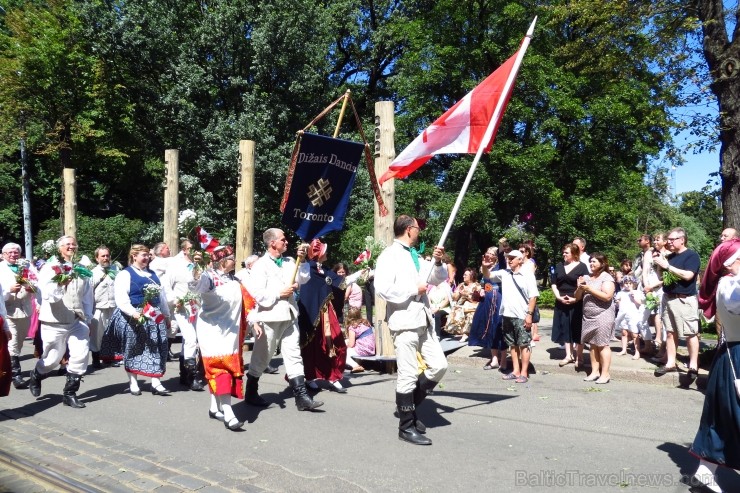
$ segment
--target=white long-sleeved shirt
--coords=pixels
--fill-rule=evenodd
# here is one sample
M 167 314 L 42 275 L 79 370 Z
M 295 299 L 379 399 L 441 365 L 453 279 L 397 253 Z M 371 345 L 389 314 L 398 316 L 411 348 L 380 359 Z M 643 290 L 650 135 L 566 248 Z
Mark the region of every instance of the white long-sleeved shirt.
M 132 316 L 136 312 L 140 312 L 140 307 L 135 307 L 131 304 L 130 297 L 131 277 L 128 271 L 124 269 L 116 277 L 114 287 L 116 305 L 125 315 Z M 159 293 L 160 301 L 159 309 L 165 317 L 170 317 L 170 313 L 165 292 L 162 288 Z M 132 265 L 131 268 L 135 270 L 138 275 L 152 279 L 152 272 L 147 270 L 142 270 Z M 156 284 L 153 278 L 151 282 Z
M 94 308 L 94 299 L 92 287 L 89 279 L 79 277 L 72 279 L 70 283 L 65 286 L 60 285 L 52 279 L 57 275 L 53 267 L 63 265 L 58 259 L 52 258 L 44 265 L 39 273 L 39 280 L 38 285 L 42 299 L 39 315 L 39 321 L 54 324 L 71 324 L 76 317 L 88 323 L 92 320 Z M 66 263 L 70 268 L 73 264 Z
M 257 305 L 257 318 L 262 321 L 283 321 L 298 318 L 298 307 L 294 296 L 287 299 L 282 299 L 280 295 L 281 291 L 288 287 L 295 270 L 295 261 L 289 257 L 283 257 L 282 267 L 278 267 L 270 255 L 266 253 L 254 263 L 245 285 L 250 294 L 254 298 Z M 308 262 L 302 262 L 299 266 L 295 281 L 301 286 L 310 280 L 310 268 Z
M 415 329 L 434 323 L 427 294 L 419 295 L 418 290 L 419 285 L 425 283 L 436 285 L 446 280 L 448 274 L 446 263 L 438 266 L 419 257 L 419 268 L 418 272 L 410 253 L 401 242 L 395 240 L 393 244 L 384 250 L 378 258 L 375 270 L 374 285 L 376 293 L 387 302 L 385 319 L 391 331 Z

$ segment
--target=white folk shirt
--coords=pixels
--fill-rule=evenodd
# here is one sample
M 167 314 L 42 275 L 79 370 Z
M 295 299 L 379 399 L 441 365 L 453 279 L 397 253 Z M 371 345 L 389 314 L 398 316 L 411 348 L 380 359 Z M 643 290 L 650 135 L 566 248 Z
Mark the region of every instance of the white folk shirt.
M 720 278 L 716 293 L 717 317 L 722 324 L 726 340 L 730 342 L 736 342 L 740 341 L 740 276 L 732 276 L 728 275 Z M 734 370 L 740 372 L 739 367 Z
M 94 300 L 92 287 L 88 279 L 78 277 L 74 279 L 66 286 L 61 286 L 53 280 L 56 274 L 52 267 L 61 265 L 58 259 L 54 258 L 44 264 L 39 274 L 39 286 L 42 301 L 38 319 L 44 323 L 65 325 L 73 323 L 77 318 L 89 324 L 93 316 Z
M 391 331 L 411 330 L 427 326 L 433 323 L 429 300 L 426 294 L 418 296 L 418 286 L 423 283 L 435 285 L 445 282 L 448 274 L 446 265 L 437 266 L 432 262 L 427 261 L 420 257 L 419 262 L 420 267 L 417 271 L 410 252 L 396 239 L 393 244 L 385 249 L 378 258 L 375 270 L 374 285 L 376 293 L 387 302 L 385 319 Z
M 185 296 L 190 289 L 189 285 L 193 280 L 193 272 L 194 264 L 188 258 L 184 256 L 180 258 L 176 257 L 170 260 L 165 278 L 160 278 L 171 309 L 175 307 L 179 299 Z
M 92 282 L 94 290 L 95 309 L 104 309 L 115 308 L 114 281 L 105 271 L 101 265 L 97 265 L 92 271 L 93 273 Z
M 298 308 L 295 296 L 291 296 L 286 299 L 280 299 L 280 292 L 290 285 L 291 279 L 295 270 L 295 261 L 289 257 L 283 257 L 283 262 L 280 268 L 267 252 L 252 265 L 251 273 L 245 285 L 251 296 L 255 299 L 257 306 L 256 320 L 268 322 L 285 321 L 298 318 Z M 310 280 L 310 265 L 306 262 L 302 262 L 299 266 L 295 281 L 301 286 Z
M 517 273 L 513 273 L 510 269 L 494 271 L 490 273 L 490 280 L 494 282 L 500 282 L 502 286 L 502 301 L 501 312 L 503 316 L 512 318 L 525 319 L 528 309 L 529 299 L 539 296 L 536 279 L 533 273 L 529 272 L 523 273 L 520 269 Z M 520 293 L 519 289 L 523 292 L 525 296 Z M 515 280 L 519 288 L 514 284 Z

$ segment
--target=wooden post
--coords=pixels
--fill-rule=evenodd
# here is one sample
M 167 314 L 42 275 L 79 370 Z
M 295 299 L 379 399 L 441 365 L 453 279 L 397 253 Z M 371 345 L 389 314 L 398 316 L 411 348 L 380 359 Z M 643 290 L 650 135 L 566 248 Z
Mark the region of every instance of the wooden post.
M 178 217 L 179 211 L 179 150 L 175 149 L 168 149 L 165 152 L 164 213 L 164 236 L 163 240 L 170 248 L 174 252 L 179 251 Z
M 394 117 L 394 103 L 390 101 L 375 102 L 375 141 L 374 145 L 375 169 L 376 176 L 380 177 L 386 172 L 395 156 L 394 138 L 395 134 Z M 388 180 L 382 185 L 381 194 L 384 202 L 389 212 L 384 218 L 380 215 L 377 202 L 374 201 L 374 237 L 388 246 L 393 242 L 393 223 L 395 219 L 395 193 L 394 180 Z M 386 303 L 376 294 L 374 318 L 376 330 L 376 347 L 378 356 L 395 356 L 395 352 L 389 329 L 384 320 L 385 316 Z M 391 364 L 387 366 L 390 371 L 395 365 Z
M 239 148 L 241 168 L 237 199 L 237 226 L 235 244 L 237 265 L 253 253 L 254 220 L 254 200 L 255 142 L 250 140 L 241 140 L 239 144 Z
M 76 211 L 77 213 L 76 190 L 75 168 L 63 168 L 63 175 L 64 211 L 64 220 L 63 229 L 64 235 L 71 236 L 76 238 L 77 236 Z

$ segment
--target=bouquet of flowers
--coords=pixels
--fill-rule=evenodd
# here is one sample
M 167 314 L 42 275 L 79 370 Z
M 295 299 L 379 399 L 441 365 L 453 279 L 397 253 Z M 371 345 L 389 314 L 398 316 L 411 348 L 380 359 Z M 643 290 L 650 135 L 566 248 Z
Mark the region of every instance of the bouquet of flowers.
M 197 311 L 200 303 L 200 299 L 198 295 L 188 291 L 185 295 L 178 299 L 175 306 L 177 310 L 182 310 L 188 315 L 188 319 L 190 323 L 195 323 L 196 319 Z
M 46 241 L 41 245 L 41 249 L 43 254 L 43 259 L 48 259 L 54 255 L 56 251 L 56 242 L 51 239 Z
M 139 323 L 143 324 L 147 318 L 152 320 L 157 324 L 164 322 L 164 316 L 158 308 L 151 304 L 152 301 L 159 296 L 161 290 L 160 286 L 154 283 L 147 283 L 143 289 L 144 299 L 140 307 L 142 314 L 138 321 Z
M 53 281 L 60 285 L 65 284 L 74 279 L 79 278 L 90 279 L 94 274 L 85 266 L 80 263 L 75 263 L 74 260 L 70 263 L 61 263 L 53 265 L 52 268 L 56 274 L 52 278 Z
M 654 293 L 650 292 L 646 294 L 645 303 L 646 309 L 647 307 L 650 312 L 653 312 L 658 308 L 659 304 L 659 299 Z
M 197 266 L 202 270 L 207 269 L 211 263 L 211 257 L 209 252 L 195 247 L 201 245 L 200 239 L 198 237 L 198 217 L 196 212 L 191 209 L 183 209 L 178 216 L 178 231 L 183 235 L 189 238 L 194 246 L 190 253 L 192 259 L 196 253 L 201 253 L 201 259 L 197 262 Z
M 178 229 L 181 234 L 187 236 L 197 225 L 197 216 L 196 212 L 191 209 L 184 209 L 179 213 L 178 218 Z
M 35 285 L 38 281 L 37 277 L 35 273 L 31 268 L 31 263 L 28 259 L 23 259 L 18 262 L 19 266 L 19 270 L 16 276 L 16 283 L 24 287 L 28 288 L 28 291 L 35 292 Z

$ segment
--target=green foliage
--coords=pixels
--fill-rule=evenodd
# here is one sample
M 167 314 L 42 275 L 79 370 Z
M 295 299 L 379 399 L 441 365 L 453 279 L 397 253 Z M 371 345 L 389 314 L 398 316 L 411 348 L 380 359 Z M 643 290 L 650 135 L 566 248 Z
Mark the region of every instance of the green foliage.
M 540 290 L 540 294 L 537 300 L 537 303 L 540 308 L 554 309 L 555 305 L 555 296 L 552 290 L 549 286 Z
M 114 255 L 121 255 L 135 239 L 151 244 L 162 238 L 164 149 L 180 149 L 180 209 L 194 208 L 208 232 L 228 243 L 234 239 L 240 139 L 255 140 L 255 249 L 261 250 L 260 232 L 280 224 L 280 201 L 295 133 L 349 87 L 367 136 L 371 136 L 374 101 L 394 100 L 397 152 L 425 127 L 514 53 L 535 13 L 540 18 L 492 151 L 484 155 L 445 246 L 459 267 L 467 266 L 500 237 L 535 238 L 537 264 L 544 267 L 559 260 L 561 246 L 577 235 L 587 237 L 589 251 L 604 251 L 614 262 L 635 255 L 637 234 L 680 225 L 689 230 L 689 241 L 704 257 L 717 233 L 717 214 L 707 193 L 684 195 L 678 210 L 667 203 L 666 174 L 647 165 L 659 156 L 681 161 L 669 132 L 676 124 L 672 111 L 697 73 L 686 71 L 686 36 L 697 25 L 676 9 L 659 9 L 670 2 L 576 0 L 551 0 L 534 5 L 502 0 L 489 2 L 333 1 L 286 0 L 172 3 L 149 0 L 52 0 L 48 2 L 8 2 L 0 22 L 0 228 L 9 236 L 19 236 L 18 140 L 25 135 L 30 152 L 34 226 L 43 225 L 37 239 L 57 238 L 60 204 L 60 164 L 77 168 L 79 229 L 93 217 L 111 238 L 80 236 L 83 250 L 101 241 L 116 243 Z M 426 222 L 422 240 L 430 246 L 438 241 L 472 160 L 467 156 L 438 156 L 406 180 L 396 181 L 396 210 Z M 327 235 L 330 261 L 353 261 L 373 230 L 373 199 L 364 164 L 359 171 L 344 231 Z M 340 137 L 359 141 L 352 116 L 347 113 Z M 334 111 L 311 131 L 331 134 L 339 111 Z M 108 231 L 102 224 L 122 221 L 137 218 Z
M 144 223 L 137 219 L 128 219 L 121 215 L 117 215 L 109 218 L 101 218 L 91 217 L 79 214 L 77 222 L 78 227 L 77 234 L 80 255 L 86 254 L 94 260 L 94 250 L 101 245 L 105 245 L 110 249 L 112 259 L 126 264 L 130 245 L 142 242 L 141 236 L 145 227 Z M 36 236 L 34 251 L 34 256 L 43 256 L 40 248 L 41 244 L 50 239 L 55 240 L 61 236 L 59 219 L 49 219 L 43 223 Z

